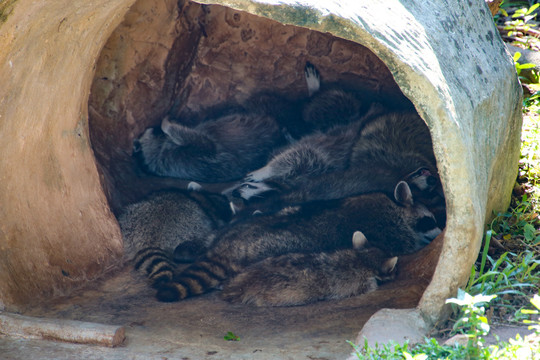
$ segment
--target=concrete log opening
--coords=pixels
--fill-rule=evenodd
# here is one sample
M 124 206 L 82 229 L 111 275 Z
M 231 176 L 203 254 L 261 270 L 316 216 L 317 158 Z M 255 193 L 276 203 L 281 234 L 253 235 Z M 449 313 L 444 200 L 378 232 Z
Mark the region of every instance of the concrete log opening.
M 121 236 L 113 214 L 122 206 L 159 187 L 171 186 L 171 182 L 138 176 L 130 159 L 132 140 L 148 126 L 157 125 L 166 112 L 194 113 L 206 107 L 233 100 L 238 102 L 263 85 L 297 98 L 305 89 L 302 76 L 305 61 L 316 63 L 328 81 L 348 81 L 363 86 L 380 97 L 413 104 L 431 130 L 438 166 L 447 199 L 447 226 L 445 234 L 419 257 L 424 261 L 409 268 L 424 283 L 418 305 L 405 316 L 420 318 L 430 327 L 444 312 L 443 304 L 466 280 L 478 251 L 485 221 L 492 211 L 505 209 L 517 169 L 520 121 L 520 91 L 511 62 L 494 28 L 487 7 L 481 2 L 462 9 L 453 3 L 434 5 L 391 3 L 356 4 L 353 0 L 346 9 L 338 4 L 295 6 L 296 2 L 281 1 L 278 6 L 252 1 L 213 1 L 219 5 L 169 1 L 127 0 L 91 7 L 75 1 L 57 3 L 53 9 L 45 9 L 26 0 L 19 0 L 0 28 L 0 40 L 7 50 L 0 55 L 0 74 L 7 84 L 0 92 L 0 146 L 5 152 L 0 162 L 3 185 L 0 190 L 1 218 L 0 300 L 8 310 L 22 309 L 40 299 L 59 295 L 100 276 L 121 262 Z M 40 23 L 39 17 L 24 14 L 48 14 L 48 23 Z M 462 15 L 471 21 L 461 30 Z M 30 65 L 25 58 L 39 58 Z M 476 50 L 464 46 L 469 40 Z

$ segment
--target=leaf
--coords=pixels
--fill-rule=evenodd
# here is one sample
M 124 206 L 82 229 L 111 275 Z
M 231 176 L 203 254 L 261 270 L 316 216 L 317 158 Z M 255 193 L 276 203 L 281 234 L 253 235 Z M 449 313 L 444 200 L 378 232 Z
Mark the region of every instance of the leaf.
M 224 340 L 229 341 L 239 341 L 240 339 L 240 337 L 234 334 L 234 333 L 230 331 L 224 336 Z
M 529 69 L 534 68 L 537 66 L 534 64 L 530 63 L 527 63 L 523 64 L 519 64 L 520 69 Z
M 534 295 L 534 297 L 530 300 L 531 304 L 533 304 L 536 308 L 540 310 L 540 296 L 538 295 Z
M 534 226 L 529 223 L 526 223 L 523 228 L 524 234 L 525 239 L 530 242 L 531 240 L 532 242 L 535 238 L 536 228 L 535 230 Z
M 537 3 L 537 4 L 532 5 L 525 14 L 525 15 L 529 15 L 540 6 L 540 4 Z

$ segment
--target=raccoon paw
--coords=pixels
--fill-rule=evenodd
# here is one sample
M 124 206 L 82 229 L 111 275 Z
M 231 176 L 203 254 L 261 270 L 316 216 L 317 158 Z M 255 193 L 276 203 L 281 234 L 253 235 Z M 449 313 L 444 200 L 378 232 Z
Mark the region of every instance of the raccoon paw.
M 309 96 L 311 96 L 318 91 L 319 91 L 320 87 L 320 76 L 318 71 L 317 70 L 311 63 L 307 62 L 305 68 L 305 75 L 308 91 Z
M 273 189 L 273 188 L 264 183 L 254 183 L 246 182 L 233 192 L 233 196 L 242 198 L 246 200 L 250 199 Z
M 227 301 L 231 303 L 243 303 L 242 298 L 243 293 L 243 289 L 237 287 L 231 286 L 226 286 L 221 289 L 222 291 L 220 295 L 220 296 L 222 300 Z
M 198 191 L 202 190 L 202 186 L 199 183 L 192 181 L 188 183 L 187 188 L 188 191 Z
M 244 179 L 245 182 L 261 182 L 273 176 L 272 170 L 270 166 L 266 166 L 262 168 L 252 172 L 246 175 Z
M 163 302 L 175 302 L 180 300 L 181 298 L 181 294 L 178 288 L 172 282 L 169 282 L 165 283 L 161 283 L 157 291 L 156 296 L 157 300 Z

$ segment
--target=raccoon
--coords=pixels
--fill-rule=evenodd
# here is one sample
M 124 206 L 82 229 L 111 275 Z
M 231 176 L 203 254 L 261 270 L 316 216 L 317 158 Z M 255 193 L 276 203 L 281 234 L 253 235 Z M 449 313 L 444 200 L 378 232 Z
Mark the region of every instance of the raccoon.
M 132 261 L 136 268 L 156 284 L 162 281 L 167 281 L 171 280 L 173 272 L 179 262 L 189 262 L 193 261 L 207 250 L 214 240 L 213 234 L 215 230 L 230 222 L 233 215 L 226 198 L 221 195 L 202 192 L 191 192 L 179 190 L 157 192 L 150 195 L 142 201 L 126 206 L 118 219 L 124 241 L 124 256 L 127 261 Z
M 337 126 L 333 128 L 326 133 L 318 132 L 307 136 L 275 156 L 269 161 L 267 165 L 256 171 L 250 173 L 243 179 L 247 182 L 262 182 L 266 180 L 274 181 L 280 179 L 287 181 L 296 181 L 297 178 L 314 176 L 334 171 L 342 171 L 349 167 L 353 147 L 356 140 L 359 136 L 359 128 L 360 124 L 354 123 L 348 126 Z
M 364 248 L 367 241 L 363 233 L 356 231 L 353 237 L 353 249 L 345 249 L 332 252 L 310 253 L 306 254 L 300 253 L 287 254 L 277 257 L 272 257 L 251 265 L 227 283 L 221 294 L 221 298 L 230 302 L 237 302 L 259 306 L 289 306 L 300 305 L 322 300 L 339 299 L 367 293 L 377 289 L 378 281 L 392 279 L 398 258 L 394 257 L 389 258 L 383 251 L 377 248 Z
M 444 207 L 444 199 L 437 171 L 429 130 L 423 120 L 413 111 L 388 112 L 381 105 L 365 100 L 357 93 L 333 86 L 322 91 L 318 71 L 308 62 L 305 70 L 310 98 L 304 108 L 304 121 L 326 131 L 309 135 L 275 155 L 265 166 L 248 174 L 243 183 L 223 193 L 250 201 L 254 197 L 257 201 L 270 195 L 272 201 L 279 199 L 279 203 L 295 203 L 316 200 L 334 199 L 367 192 L 382 191 L 390 195 L 395 184 L 402 179 L 409 182 L 418 200 Z
M 307 201 L 335 199 L 368 192 L 384 192 L 391 196 L 395 183 L 402 180 L 407 181 L 415 193 L 416 199 L 430 206 L 434 204 L 444 207 L 444 197 L 438 175 L 429 132 L 423 120 L 415 113 L 404 113 L 400 112 L 382 115 L 366 123 L 358 122 L 332 128 L 326 133 L 318 133 L 307 136 L 272 158 L 267 165 L 247 175 L 244 182 L 232 190 L 232 195 L 246 199 L 268 197 L 264 194 L 272 190 L 270 201 L 279 198 L 280 203 L 298 203 Z
M 172 282 L 160 284 L 156 297 L 161 301 L 176 301 L 191 296 L 205 293 L 219 286 L 226 280 L 235 276 L 248 266 L 264 259 L 289 253 L 310 253 L 336 250 L 350 247 L 351 237 L 356 230 L 360 230 L 370 239 L 370 243 L 393 256 L 413 252 L 436 237 L 441 231 L 436 225 L 433 215 L 422 205 L 414 204 L 411 191 L 406 182 L 400 182 L 395 188 L 394 194 L 395 202 L 387 196 L 381 193 L 366 194 L 346 199 L 308 203 L 274 214 L 261 215 L 224 229 L 218 236 L 213 246 L 199 259 L 173 278 Z
M 134 140 L 133 155 L 144 170 L 152 174 L 208 183 L 225 182 L 241 179 L 246 173 L 265 164 L 272 151 L 286 143 L 286 136 L 274 116 L 240 110 L 234 113 L 207 120 L 194 127 L 189 127 L 170 121 L 169 117 L 164 118 L 159 128 L 148 128 L 139 138 Z

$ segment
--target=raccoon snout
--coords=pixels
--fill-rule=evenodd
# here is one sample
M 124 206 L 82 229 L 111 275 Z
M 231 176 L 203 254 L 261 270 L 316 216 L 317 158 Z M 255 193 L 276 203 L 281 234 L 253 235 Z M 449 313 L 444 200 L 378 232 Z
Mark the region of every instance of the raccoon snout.
M 424 236 L 426 242 L 429 243 L 437 237 L 442 231 L 441 229 L 437 227 L 425 233 Z
M 232 197 L 236 198 L 240 198 L 242 197 L 240 192 L 239 189 L 234 189 L 231 194 Z

